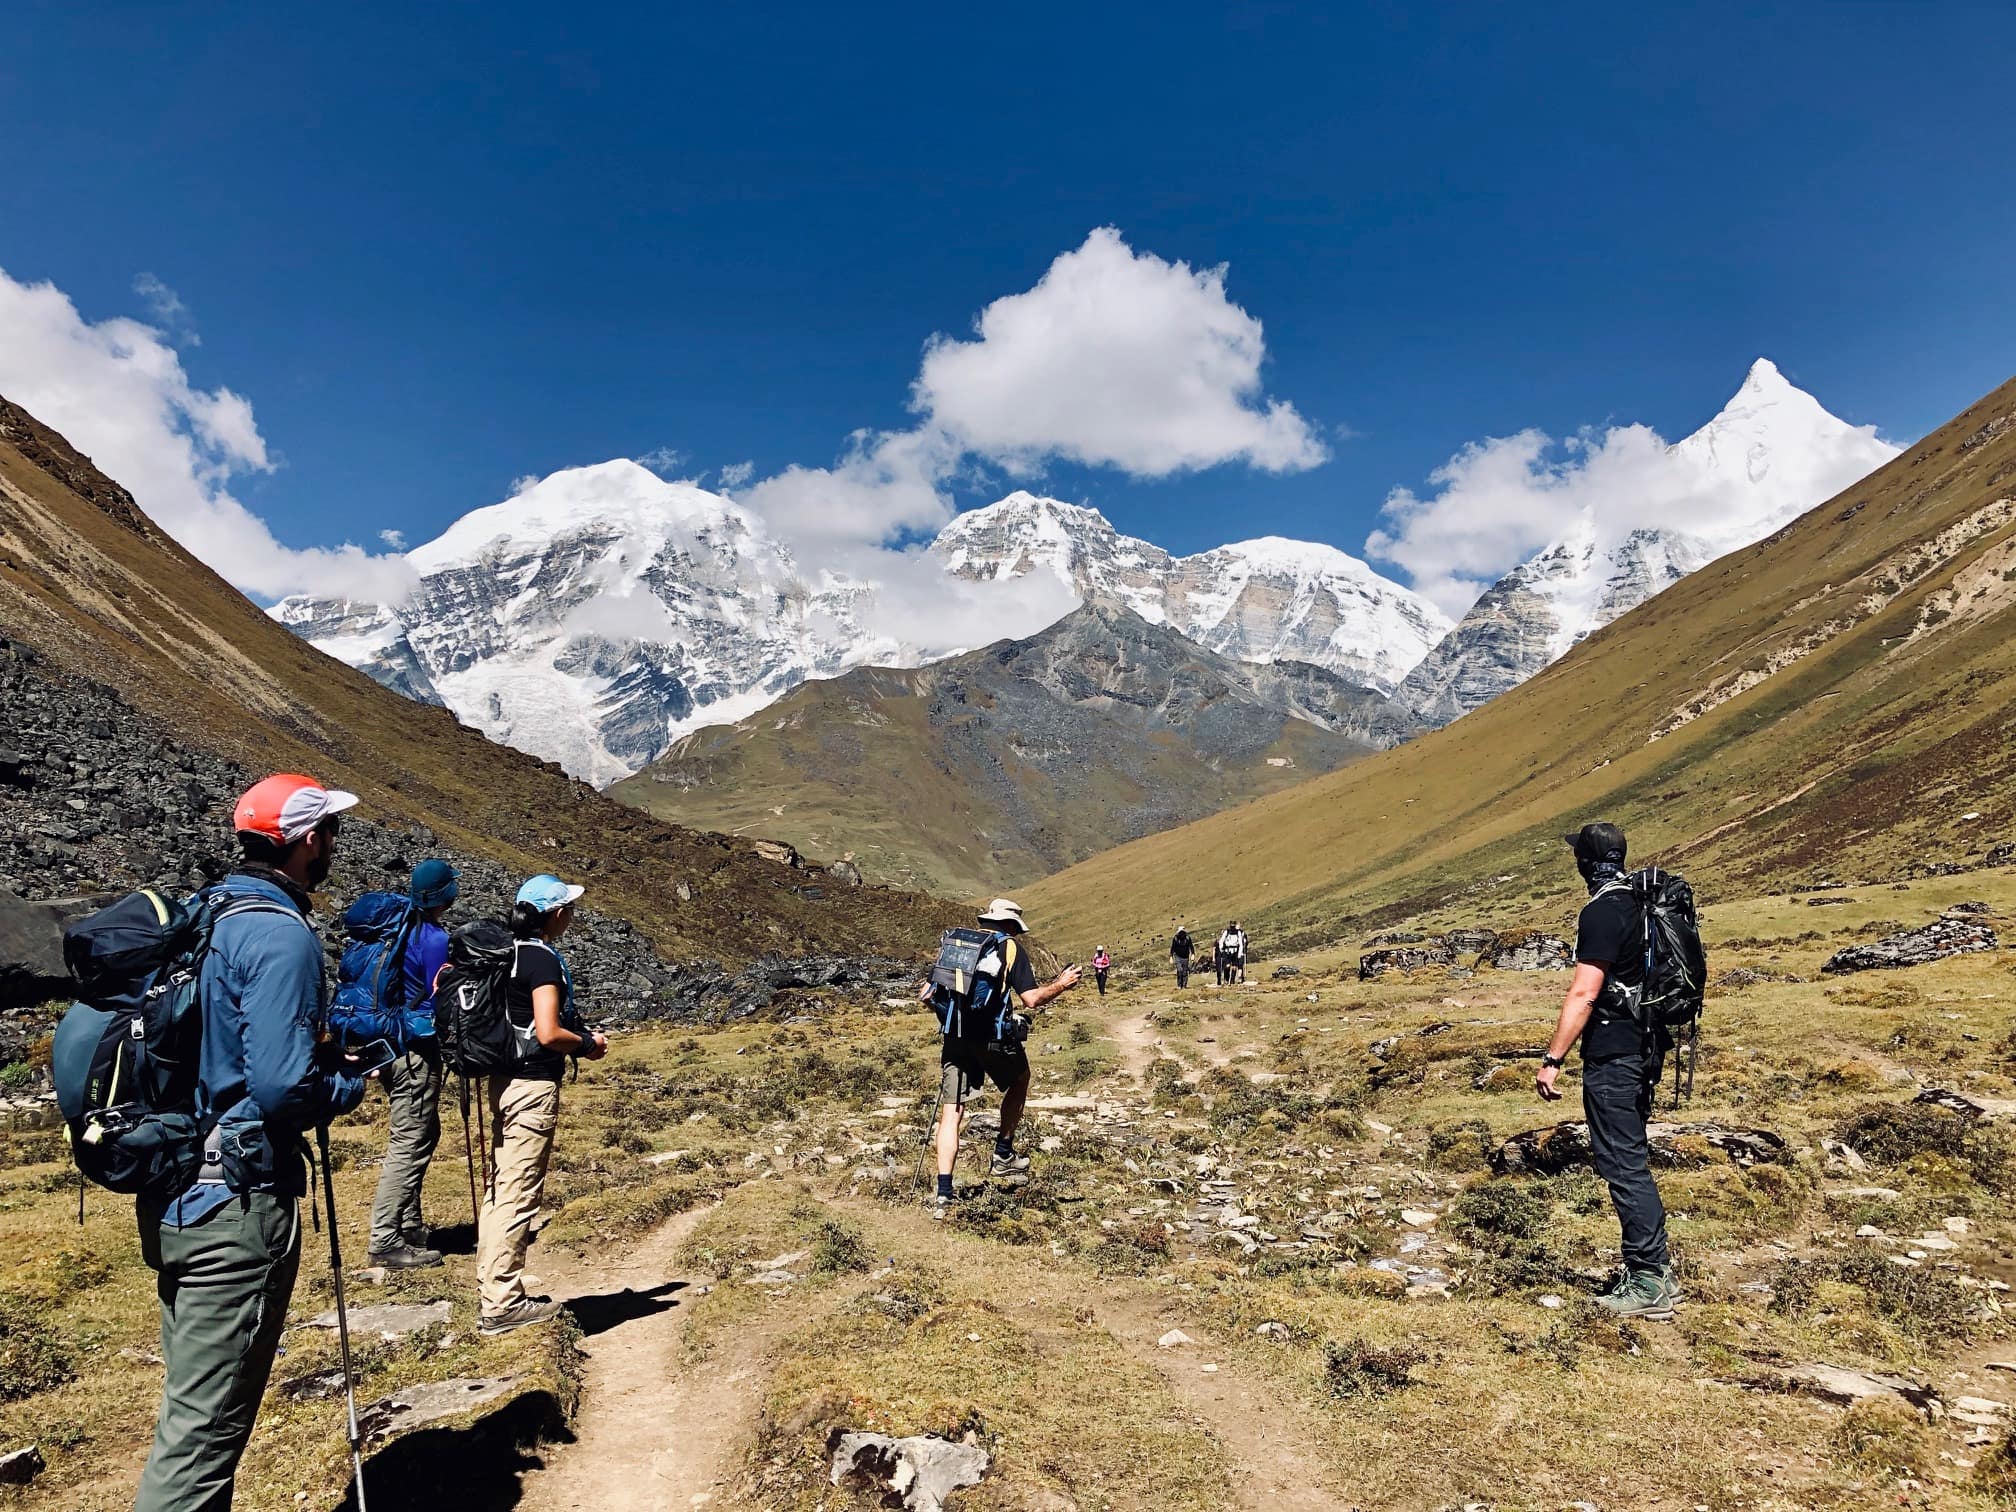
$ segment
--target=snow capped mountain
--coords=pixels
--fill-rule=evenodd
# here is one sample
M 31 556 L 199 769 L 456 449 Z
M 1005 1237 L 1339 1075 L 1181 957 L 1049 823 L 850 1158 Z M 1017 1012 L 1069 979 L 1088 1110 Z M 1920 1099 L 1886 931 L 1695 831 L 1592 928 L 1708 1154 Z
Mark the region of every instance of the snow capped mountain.
M 634 462 L 614 461 L 555 473 L 502 503 L 473 511 L 408 556 L 421 578 L 416 595 L 397 608 L 295 597 L 273 607 L 274 616 L 325 650 L 404 693 L 444 705 L 495 739 L 554 761 L 593 783 L 609 782 L 647 763 L 687 729 L 751 714 L 807 677 L 833 675 L 865 660 L 902 660 L 903 647 L 862 634 L 853 614 L 862 588 L 826 573 L 804 573 L 754 516 L 728 500 L 689 484 L 666 482 Z
M 1564 537 L 1515 568 L 1484 593 L 1446 637 L 1407 675 L 1396 696 L 1436 724 L 1451 721 L 1537 673 L 1595 631 L 1722 554 L 1757 541 L 1898 455 L 1868 427 L 1850 426 L 1786 380 L 1770 360 L 1758 359 L 1737 394 L 1709 423 L 1666 450 L 1655 493 L 1628 499 L 1597 499 Z M 1674 524 L 1634 523 L 1652 516 Z
M 962 514 L 944 529 L 931 549 L 956 576 L 995 581 L 1046 567 L 1071 583 L 1083 597 L 1116 599 L 1153 624 L 1165 624 L 1212 650 L 1248 662 L 1296 660 L 1315 664 L 1387 693 L 1449 629 L 1449 620 L 1428 603 L 1341 550 L 1326 545 L 1266 537 L 1179 558 L 1148 542 L 1120 534 L 1099 511 L 1018 491 L 992 505 Z

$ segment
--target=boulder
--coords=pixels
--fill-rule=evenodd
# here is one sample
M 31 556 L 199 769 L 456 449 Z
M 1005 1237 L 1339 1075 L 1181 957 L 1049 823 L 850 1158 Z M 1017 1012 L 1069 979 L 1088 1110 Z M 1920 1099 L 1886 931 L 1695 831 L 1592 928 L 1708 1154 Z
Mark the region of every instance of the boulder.
M 1301 967 L 1291 964 L 1283 964 L 1275 968 L 1271 974 L 1272 979 L 1278 980 L 1299 977 L 1301 973 Z
M 33 1006 L 67 997 L 71 983 L 63 954 L 63 929 L 90 909 L 90 903 L 78 899 L 34 903 L 0 891 L 0 1009 Z
M 1701 1165 L 1706 1157 L 1702 1146 L 1718 1151 L 1739 1166 L 1782 1162 L 1788 1153 L 1784 1138 L 1767 1130 L 1733 1128 L 1710 1123 L 1678 1124 L 1652 1121 L 1647 1128 L 1654 1164 L 1683 1167 Z M 1555 1175 L 1591 1164 L 1587 1123 L 1575 1121 L 1524 1132 L 1507 1139 L 1491 1156 L 1491 1167 L 1497 1175 Z
M 796 869 L 802 867 L 804 858 L 790 845 L 782 842 L 758 839 L 751 842 L 750 849 L 759 857 Z
M 358 1416 L 359 1435 L 366 1442 L 383 1441 L 418 1428 L 489 1405 L 504 1395 L 514 1383 L 514 1378 L 457 1378 L 412 1386 L 362 1408 Z M 341 1389 L 340 1372 L 336 1372 L 337 1389 Z
M 1959 1093 L 1947 1088 L 1926 1088 L 1918 1093 L 1914 1101 L 1938 1106 L 1965 1117 L 1979 1118 L 1991 1121 L 2016 1121 L 2016 1099 L 1995 1098 Z
M 1993 928 L 1965 916 L 1950 914 L 1924 927 L 1883 937 L 1872 944 L 1853 945 L 1836 952 L 1822 967 L 1824 973 L 1837 974 L 1920 965 L 1962 954 L 1995 950 L 1999 943 Z
M 1935 1416 L 1940 1412 L 1939 1397 L 1931 1388 L 1903 1377 L 1817 1363 L 1810 1363 L 1789 1368 L 1782 1373 L 1786 1389 L 1815 1396 L 1842 1406 L 1885 1397 L 1899 1399 L 1922 1412 Z
M 1479 928 L 1461 928 L 1447 932 L 1442 938 L 1443 943 L 1454 953 L 1476 955 L 1492 950 L 1497 944 L 1500 937 L 1497 930 Z
M 446 1324 L 451 1320 L 453 1308 L 448 1300 L 416 1304 L 389 1303 L 348 1308 L 348 1326 L 352 1336 L 369 1336 L 375 1334 L 384 1339 L 396 1339 L 436 1324 Z M 338 1325 L 336 1312 L 331 1310 L 308 1320 L 306 1327 L 334 1330 Z
M 1439 944 L 1397 946 L 1375 950 L 1360 957 L 1358 975 L 1360 980 L 1376 979 L 1394 971 L 1409 972 L 1431 966 L 1447 967 L 1454 964 L 1455 957 L 1447 947 Z
M 863 875 L 858 866 L 850 859 L 842 859 L 831 864 L 828 869 L 828 875 L 841 884 L 850 887 L 857 888 L 864 885 Z
M 27 1485 L 47 1467 L 37 1445 L 30 1445 L 25 1447 L 0 1455 L 0 1485 Z
M 1479 957 L 1478 965 L 1488 965 L 1496 969 L 1523 971 L 1569 969 L 1574 965 L 1571 945 L 1559 937 L 1538 931 L 1499 936 Z
M 886 1435 L 835 1429 L 828 1440 L 831 1484 L 851 1490 L 877 1493 L 880 1505 L 912 1512 L 942 1512 L 946 1498 L 958 1489 L 978 1484 L 989 1468 L 990 1456 L 981 1447 L 925 1434 L 897 1439 Z

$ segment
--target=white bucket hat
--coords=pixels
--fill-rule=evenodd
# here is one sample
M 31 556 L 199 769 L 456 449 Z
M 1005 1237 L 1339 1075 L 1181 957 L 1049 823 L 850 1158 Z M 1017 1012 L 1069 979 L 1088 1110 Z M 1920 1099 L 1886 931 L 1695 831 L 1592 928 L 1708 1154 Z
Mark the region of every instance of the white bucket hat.
M 1013 927 L 1014 932 L 1026 932 L 1027 928 L 1019 903 L 1003 898 L 995 898 L 979 916 L 979 922 Z

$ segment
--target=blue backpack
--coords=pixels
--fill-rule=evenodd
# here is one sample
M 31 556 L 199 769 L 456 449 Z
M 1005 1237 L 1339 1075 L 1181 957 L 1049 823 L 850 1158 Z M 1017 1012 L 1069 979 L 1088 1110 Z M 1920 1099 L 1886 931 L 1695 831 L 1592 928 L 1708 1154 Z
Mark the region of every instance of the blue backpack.
M 1014 1003 L 1008 982 L 1018 947 L 1006 933 L 968 928 L 952 928 L 942 933 L 939 952 L 930 975 L 930 1001 L 939 1019 L 941 1032 L 947 1039 L 971 1042 L 1009 1042 L 1019 1039 Z
M 165 1203 L 186 1190 L 202 1168 L 210 1118 L 200 1105 L 201 973 L 215 925 L 223 917 L 255 911 L 287 916 L 306 928 L 297 912 L 266 899 L 210 891 L 181 903 L 150 890 L 134 893 L 67 929 L 63 952 L 75 985 L 76 1001 L 57 1026 L 51 1049 L 51 1073 L 74 1160 L 83 1176 L 109 1190 Z
M 403 1050 L 413 1041 L 434 1035 L 433 1015 L 412 1001 L 405 966 L 407 949 L 420 915 L 406 894 L 367 891 L 352 904 L 343 917 L 346 940 L 339 962 L 337 985 L 327 1019 L 331 1036 L 346 1048 L 382 1039 Z

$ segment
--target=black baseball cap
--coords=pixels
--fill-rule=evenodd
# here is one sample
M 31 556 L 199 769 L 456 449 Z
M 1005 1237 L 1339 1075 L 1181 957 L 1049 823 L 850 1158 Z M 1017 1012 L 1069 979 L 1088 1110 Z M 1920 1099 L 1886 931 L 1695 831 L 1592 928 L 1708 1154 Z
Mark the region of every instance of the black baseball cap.
M 1579 859 L 1594 862 L 1608 861 L 1620 865 L 1625 861 L 1627 847 L 1626 836 L 1621 828 L 1611 823 L 1599 821 L 1586 824 L 1576 831 L 1566 834 L 1563 838 Z

